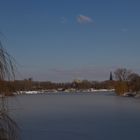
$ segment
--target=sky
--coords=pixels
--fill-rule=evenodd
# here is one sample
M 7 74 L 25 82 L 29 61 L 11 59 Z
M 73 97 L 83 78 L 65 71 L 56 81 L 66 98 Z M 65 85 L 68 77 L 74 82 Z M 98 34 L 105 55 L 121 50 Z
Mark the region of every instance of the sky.
M 75 80 L 73 79 L 102 80 L 108 80 L 110 71 L 113 71 L 118 68 L 127 68 L 140 74 L 140 54 L 139 56 L 140 48 L 140 1 L 138 0 L 11 0 L 1 0 L 0 9 L 0 38 L 7 51 L 15 58 L 17 65 L 17 79 L 33 78 L 33 80 L 61 82 L 67 82 Z

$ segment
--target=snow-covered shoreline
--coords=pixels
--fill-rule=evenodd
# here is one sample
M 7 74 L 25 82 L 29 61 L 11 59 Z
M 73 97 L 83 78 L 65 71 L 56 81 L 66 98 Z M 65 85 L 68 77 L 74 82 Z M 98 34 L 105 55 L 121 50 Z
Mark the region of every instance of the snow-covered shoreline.
M 89 93 L 100 92 L 112 92 L 115 90 L 113 89 L 93 89 L 79 90 L 69 89 L 67 89 L 63 91 L 57 90 L 41 90 L 27 91 L 22 91 L 14 92 L 15 95 L 20 95 L 27 94 L 25 95 L 36 94 L 42 94 L 53 93 L 57 93 L 61 92 L 66 93 L 78 93 L 79 92 L 84 93 L 89 92 L 87 93 L 91 92 Z

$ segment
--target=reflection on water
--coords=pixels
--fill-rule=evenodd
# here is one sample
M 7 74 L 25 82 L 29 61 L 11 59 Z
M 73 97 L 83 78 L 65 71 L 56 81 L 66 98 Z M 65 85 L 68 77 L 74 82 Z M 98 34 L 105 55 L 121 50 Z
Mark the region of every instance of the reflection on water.
M 11 117 L 8 112 L 8 109 L 6 103 L 6 98 L 4 97 L 0 97 L 0 140 L 18 140 L 20 139 L 19 134 L 19 128 L 17 124 Z
M 140 101 L 139 99 L 120 97 L 114 95 L 110 93 L 107 94 L 103 93 L 70 93 L 58 93 L 54 94 L 40 95 L 31 95 L 17 96 L 15 104 L 15 98 L 10 98 L 10 104 L 11 108 L 17 108 L 12 112 L 21 127 L 22 131 L 22 136 L 23 140 L 32 140 L 30 139 L 36 140 L 40 139 L 53 140 L 106 140 L 104 139 L 113 140 L 135 140 L 140 139 L 140 132 L 139 134 L 140 126 Z

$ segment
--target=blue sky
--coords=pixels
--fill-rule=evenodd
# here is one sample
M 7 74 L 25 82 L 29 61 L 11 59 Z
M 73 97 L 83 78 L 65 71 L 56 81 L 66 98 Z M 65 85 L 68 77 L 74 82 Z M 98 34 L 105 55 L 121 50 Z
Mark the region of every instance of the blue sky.
M 108 79 L 110 71 L 114 71 L 117 67 L 124 67 L 136 72 L 140 73 L 139 61 L 140 59 L 140 26 L 140 1 L 136 0 L 11 0 L 1 0 L 0 11 L 0 37 L 9 53 L 14 56 L 17 61 L 19 74 L 16 77 L 22 79 L 31 77 L 36 80 L 65 81 L 71 81 L 75 79 L 102 80 Z

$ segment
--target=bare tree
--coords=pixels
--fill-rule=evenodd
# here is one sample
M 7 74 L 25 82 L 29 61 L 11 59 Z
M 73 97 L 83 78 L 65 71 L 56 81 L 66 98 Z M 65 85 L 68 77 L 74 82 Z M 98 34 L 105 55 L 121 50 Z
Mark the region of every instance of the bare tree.
M 129 81 L 134 81 L 138 79 L 140 79 L 140 78 L 139 74 L 135 73 L 131 73 L 128 78 Z
M 114 73 L 116 80 L 121 81 L 125 81 L 129 80 L 129 77 L 131 73 L 131 70 L 127 70 L 126 68 L 118 68 Z
M 115 90 L 118 95 L 123 95 L 124 93 L 129 91 L 129 83 L 128 85 L 129 78 L 132 72 L 131 71 L 126 69 L 127 68 L 118 68 L 114 73 L 116 81 L 117 79 L 115 86 Z
M 136 92 L 140 91 L 140 76 L 138 74 L 134 73 L 132 73 L 129 77 L 129 86 L 132 92 Z

